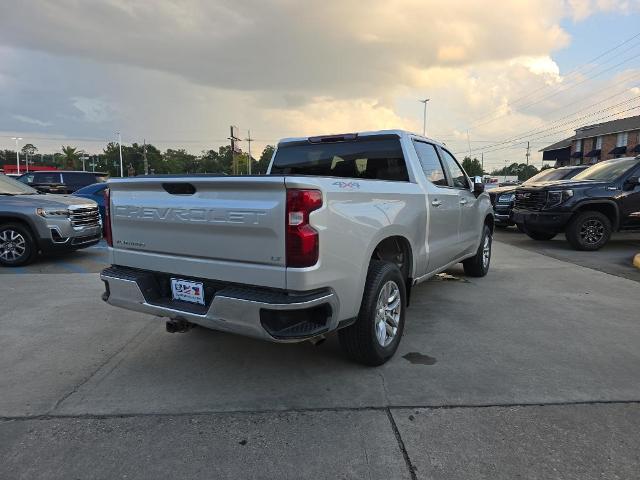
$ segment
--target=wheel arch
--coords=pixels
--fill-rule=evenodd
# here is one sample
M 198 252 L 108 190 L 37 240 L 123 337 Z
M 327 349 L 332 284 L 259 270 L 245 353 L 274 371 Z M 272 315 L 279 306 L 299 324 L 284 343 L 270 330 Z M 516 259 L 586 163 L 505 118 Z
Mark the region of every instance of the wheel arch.
M 586 211 L 597 211 L 605 215 L 610 220 L 614 231 L 618 230 L 619 228 L 620 215 L 618 205 L 613 200 L 592 200 L 582 202 L 574 208 L 572 218 L 575 218 L 575 216 Z
M 17 213 L 4 213 L 0 212 L 0 226 L 9 223 L 18 223 L 23 225 L 28 228 L 35 240 L 37 240 L 37 230 L 32 222 L 26 215 L 22 215 Z
M 400 269 L 404 278 L 407 300 L 407 306 L 409 303 L 411 288 L 413 281 L 413 271 L 414 265 L 413 250 L 410 242 L 406 236 L 397 234 L 387 236 L 379 240 L 371 252 L 369 263 L 373 260 L 381 260 L 396 263 L 393 256 L 401 253 L 404 260 L 404 265 Z

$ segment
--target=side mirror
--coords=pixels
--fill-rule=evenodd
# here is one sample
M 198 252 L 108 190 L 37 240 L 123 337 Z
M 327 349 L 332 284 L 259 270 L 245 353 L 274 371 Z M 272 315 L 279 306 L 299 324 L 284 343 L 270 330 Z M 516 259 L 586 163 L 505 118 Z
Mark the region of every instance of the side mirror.
M 474 180 L 473 188 L 473 192 L 476 196 L 476 197 L 483 193 L 485 190 L 485 186 L 480 177 L 475 177 Z
M 639 184 L 640 186 L 640 177 L 636 176 L 632 176 L 627 179 L 624 183 L 624 189 L 627 190 L 631 190 L 635 189 Z

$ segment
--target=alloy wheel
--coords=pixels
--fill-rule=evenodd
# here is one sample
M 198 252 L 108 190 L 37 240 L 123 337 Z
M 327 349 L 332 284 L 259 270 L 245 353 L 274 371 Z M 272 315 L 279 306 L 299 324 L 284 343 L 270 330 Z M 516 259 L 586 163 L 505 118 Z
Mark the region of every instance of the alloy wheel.
M 603 238 L 605 234 L 605 226 L 600 220 L 596 219 L 589 219 L 582 224 L 580 228 L 580 237 L 585 244 L 591 245 L 595 245 L 599 243 Z
M 376 305 L 375 327 L 377 339 L 381 347 L 386 347 L 393 341 L 397 334 L 400 319 L 401 309 L 401 296 L 399 287 L 395 281 L 390 280 L 385 283 L 380 291 Z
M 27 247 L 26 240 L 22 234 L 12 229 L 8 229 L 0 232 L 0 259 L 1 259 L 7 262 L 14 262 L 20 259 L 25 254 Z
M 484 239 L 483 249 L 482 256 L 483 267 L 486 269 L 489 265 L 491 254 L 491 237 L 487 234 Z

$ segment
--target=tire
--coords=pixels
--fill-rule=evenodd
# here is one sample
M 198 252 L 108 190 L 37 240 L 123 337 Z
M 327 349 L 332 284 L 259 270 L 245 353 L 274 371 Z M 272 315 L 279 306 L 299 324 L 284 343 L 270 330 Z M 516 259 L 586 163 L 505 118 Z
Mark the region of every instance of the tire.
M 532 230 L 526 227 L 522 227 L 524 228 L 524 233 L 528 235 L 532 239 L 538 241 L 548 241 L 556 237 L 557 233 L 554 233 L 539 231 Z
M 483 232 L 480 244 L 476 253 L 473 257 L 467 259 L 462 262 L 465 273 L 467 276 L 476 277 L 483 277 L 489 272 L 492 249 L 492 234 L 490 228 L 486 225 L 483 226 Z
M 525 233 L 525 229 L 523 225 L 521 224 L 516 224 L 516 227 L 519 232 L 524 233 Z
M 28 228 L 18 223 L 9 223 L 0 226 L 0 265 L 7 267 L 16 267 L 25 265 L 31 262 L 36 256 L 37 250 L 32 234 Z
M 612 225 L 610 219 L 602 213 L 597 211 L 586 211 L 578 214 L 573 217 L 566 228 L 565 235 L 567 240 L 572 247 L 577 250 L 588 251 L 594 251 L 603 247 L 610 239 L 612 232 Z
M 394 354 L 398 347 L 403 333 L 406 304 L 406 290 L 405 281 L 398 267 L 392 263 L 372 260 L 369 267 L 360 310 L 355 323 L 338 331 L 339 340 L 342 348 L 348 357 L 357 362 L 369 366 L 379 366 L 388 361 Z M 383 318 L 378 316 L 380 308 L 384 308 L 385 313 L 391 312 Z M 392 331 L 393 335 L 389 336 Z

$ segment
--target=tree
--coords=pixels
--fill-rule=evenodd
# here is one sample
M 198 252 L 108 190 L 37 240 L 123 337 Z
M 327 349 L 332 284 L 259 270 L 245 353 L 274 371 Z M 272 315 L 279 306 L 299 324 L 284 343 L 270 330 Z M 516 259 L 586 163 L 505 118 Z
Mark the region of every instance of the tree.
M 468 176 L 472 177 L 479 176 L 483 176 L 484 173 L 481 162 L 476 158 L 472 159 L 469 157 L 465 157 L 462 162 L 462 166 Z
M 39 150 L 33 144 L 27 143 L 22 147 L 21 152 L 25 155 L 33 155 Z
M 168 173 L 196 173 L 199 168 L 197 158 L 195 155 L 190 154 L 183 149 L 167 149 L 163 155 L 163 159 Z
M 79 153 L 77 147 L 66 146 L 62 146 L 63 164 L 65 168 L 72 170 L 76 168 L 76 164 L 79 160 Z
M 265 174 L 267 170 L 275 150 L 275 147 L 271 145 L 267 145 L 264 149 L 254 169 L 256 173 L 261 174 Z
M 497 169 L 491 172 L 492 175 L 507 176 L 517 176 L 518 179 L 522 181 L 526 180 L 530 178 L 538 172 L 538 170 L 535 166 L 531 165 L 527 165 L 523 163 L 520 164 L 516 163 L 512 163 L 512 164 L 501 169 Z

